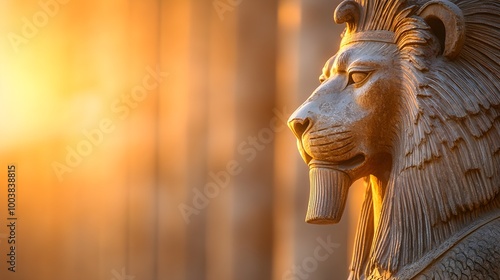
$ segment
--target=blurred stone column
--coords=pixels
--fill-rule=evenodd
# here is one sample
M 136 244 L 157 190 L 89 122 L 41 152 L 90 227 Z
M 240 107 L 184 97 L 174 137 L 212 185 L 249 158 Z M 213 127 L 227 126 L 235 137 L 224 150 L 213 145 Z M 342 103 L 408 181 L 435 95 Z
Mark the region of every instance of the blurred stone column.
M 296 249 L 294 244 L 297 239 L 294 225 L 296 212 L 301 213 L 300 209 L 296 209 L 294 196 L 296 191 L 297 185 L 306 184 L 306 179 L 303 175 L 299 180 L 295 171 L 301 163 L 297 156 L 294 136 L 287 129 L 283 132 L 277 135 L 275 145 L 275 155 L 276 161 L 274 169 L 275 177 L 274 184 L 273 225 L 274 233 L 273 256 L 273 270 L 272 279 L 281 280 L 286 272 L 294 262 Z M 301 5 L 300 0 L 283 0 L 279 2 L 278 17 L 278 44 L 276 77 L 277 81 L 277 92 L 276 103 L 278 108 L 283 108 L 287 115 L 291 114 L 298 101 L 299 52 L 300 48 L 299 34 L 301 22 Z
M 206 181 L 208 154 L 208 139 L 209 126 L 208 122 L 210 33 L 210 22 L 212 7 L 210 1 L 162 1 L 162 67 L 170 73 L 169 80 L 161 90 L 160 105 L 160 179 L 159 204 L 160 213 L 158 217 L 160 246 L 159 253 L 159 279 L 206 279 L 207 269 L 207 245 L 206 241 L 207 227 L 207 208 L 206 199 L 203 194 Z
M 231 1 L 240 3 L 235 10 L 237 17 L 237 41 L 238 51 L 237 56 L 235 102 L 237 128 L 236 129 L 236 158 L 241 168 L 240 174 L 234 177 L 233 188 L 232 224 L 231 229 L 233 235 L 232 242 L 233 270 L 231 279 L 247 280 L 262 279 L 270 279 L 272 271 L 273 237 L 273 222 L 274 146 L 276 135 L 275 127 L 281 123 L 275 113 L 276 105 L 276 83 L 275 79 L 276 67 L 277 37 L 277 1 Z
M 161 5 L 162 18 L 161 25 L 161 68 L 170 73 L 170 79 L 160 90 L 159 140 L 160 146 L 159 150 L 160 164 L 158 201 L 159 207 L 158 220 L 159 226 L 158 265 L 158 279 L 194 279 L 186 277 L 188 269 L 198 269 L 199 263 L 188 263 L 188 243 L 193 235 L 188 236 L 188 229 L 190 225 L 179 212 L 179 205 L 191 202 L 192 192 L 188 187 L 190 182 L 189 178 L 195 176 L 196 168 L 189 163 L 193 155 L 189 153 L 190 145 L 190 129 L 191 101 L 197 97 L 192 93 L 192 86 L 189 82 L 193 77 L 191 71 L 192 67 L 190 58 L 192 37 L 190 34 L 194 19 L 191 1 L 174 1 L 163 1 Z
M 235 201 L 234 179 L 238 175 L 233 167 L 237 159 L 236 148 L 236 132 L 238 125 L 236 117 L 236 111 L 237 57 L 238 53 L 237 32 L 237 14 L 235 10 L 239 8 L 236 4 L 232 5 L 227 4 L 221 7 L 227 1 L 211 1 L 212 5 L 209 15 L 210 33 L 208 61 L 210 70 L 207 76 L 208 82 L 208 128 L 207 143 L 208 155 L 207 159 L 208 173 L 204 174 L 205 182 L 203 188 L 206 193 L 211 196 L 207 209 L 206 248 L 206 280 L 230 280 L 236 278 L 233 274 L 235 261 L 239 254 L 233 250 L 235 234 L 233 228 L 233 208 L 239 204 Z
M 126 94 L 130 95 L 129 107 L 130 112 L 126 120 L 128 143 L 127 172 L 128 208 L 125 214 L 127 221 L 127 273 L 146 279 L 158 279 L 157 271 L 160 264 L 157 259 L 158 241 L 158 180 L 158 151 L 159 145 L 158 132 L 159 96 L 160 88 L 169 82 L 170 77 L 163 73 L 168 71 L 160 66 L 160 2 L 156 0 L 148 0 L 146 1 L 129 1 L 129 12 L 130 19 L 128 27 L 129 33 L 128 47 L 130 52 L 130 63 L 129 74 L 130 86 Z

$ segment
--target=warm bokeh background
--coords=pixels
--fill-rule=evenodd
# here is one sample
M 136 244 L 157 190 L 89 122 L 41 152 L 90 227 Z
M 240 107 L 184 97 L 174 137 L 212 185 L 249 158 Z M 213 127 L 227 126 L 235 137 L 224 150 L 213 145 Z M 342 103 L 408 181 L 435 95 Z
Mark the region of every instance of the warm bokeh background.
M 105 0 L 5 0 L 0 3 L 0 279 L 44 280 L 113 279 L 159 280 L 164 279 L 182 280 L 345 279 L 356 225 L 359 200 L 363 191 L 359 184 L 351 188 L 349 202 L 341 224 L 332 226 L 307 225 L 304 221 L 308 195 L 308 171 L 296 150 L 294 136 L 285 126 L 286 117 L 315 89 L 323 62 L 336 51 L 342 26 L 333 24 L 332 14 L 338 0 L 164 0 Z M 17 165 L 17 273 L 7 272 L 7 164 Z M 213 188 L 207 203 L 196 194 L 217 181 L 210 174 L 222 175 L 229 165 L 238 163 L 237 174 L 230 176 L 224 187 Z M 319 240 L 335 242 L 335 248 L 323 262 L 314 259 Z M 179 209 L 182 205 L 194 207 L 193 200 L 204 205 L 185 220 Z M 300 272 L 290 272 L 294 266 L 302 267 Z

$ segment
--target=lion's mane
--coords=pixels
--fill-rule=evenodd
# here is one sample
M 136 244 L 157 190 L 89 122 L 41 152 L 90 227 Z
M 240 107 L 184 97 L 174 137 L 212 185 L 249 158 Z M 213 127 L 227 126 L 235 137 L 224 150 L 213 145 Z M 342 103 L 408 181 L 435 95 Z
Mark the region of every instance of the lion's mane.
M 455 0 L 451 1 L 461 9 L 465 19 L 466 37 L 464 45 L 458 57 L 451 59 L 436 53 L 440 39 L 435 32 L 443 32 L 441 26 L 426 22 L 415 13 L 428 1 L 421 0 L 409 1 L 356 0 L 362 7 L 357 24 L 347 26 L 353 32 L 372 30 L 387 30 L 395 33 L 400 57 L 402 102 L 399 107 L 399 124 L 393 128 L 394 153 L 390 180 L 387 184 L 380 225 L 374 235 L 370 258 L 366 264 L 370 271 L 374 269 L 394 271 L 421 258 L 425 252 L 442 243 L 454 233 L 486 212 L 500 208 L 500 57 L 500 2 L 496 0 Z M 435 55 L 429 60 L 430 53 Z

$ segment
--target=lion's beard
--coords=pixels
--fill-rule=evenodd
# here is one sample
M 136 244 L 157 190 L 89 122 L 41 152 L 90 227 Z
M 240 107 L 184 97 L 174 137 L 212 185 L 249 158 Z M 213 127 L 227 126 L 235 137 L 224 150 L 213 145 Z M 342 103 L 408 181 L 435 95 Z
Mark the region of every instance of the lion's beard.
M 346 173 L 324 166 L 310 165 L 310 192 L 309 203 L 306 218 L 306 222 L 316 224 L 321 224 L 338 223 L 340 220 L 343 213 L 347 197 L 348 189 L 351 185 L 351 181 L 349 177 Z

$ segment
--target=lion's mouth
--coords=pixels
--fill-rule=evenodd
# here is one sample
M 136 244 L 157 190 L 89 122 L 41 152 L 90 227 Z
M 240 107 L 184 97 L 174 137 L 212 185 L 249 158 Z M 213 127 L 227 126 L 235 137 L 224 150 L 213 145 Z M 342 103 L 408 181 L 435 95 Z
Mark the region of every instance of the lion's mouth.
M 335 126 L 327 128 L 319 129 L 302 134 L 298 143 L 300 153 L 307 165 L 313 160 L 321 160 L 348 168 L 362 160 L 363 155 L 359 154 L 356 143 L 357 143 L 355 134 L 348 130 L 343 130 L 341 126 Z
M 364 154 L 360 153 L 348 159 L 342 161 L 336 162 L 332 162 L 321 160 L 313 159 L 309 156 L 311 158 L 308 162 L 308 165 L 320 166 L 328 168 L 335 169 L 348 173 L 350 173 L 349 171 L 355 170 L 359 167 L 364 163 L 366 158 Z
M 366 158 L 364 154 L 359 152 L 355 153 L 355 145 L 350 141 L 340 141 L 336 142 L 332 141 L 326 145 L 313 145 L 308 142 L 309 139 L 303 139 L 306 141 L 298 141 L 298 147 L 300 155 L 308 166 L 315 165 L 323 165 L 324 167 L 328 166 L 330 168 L 337 169 L 349 173 L 354 170 L 355 170 L 365 162 Z M 320 150 L 325 148 L 325 150 Z

